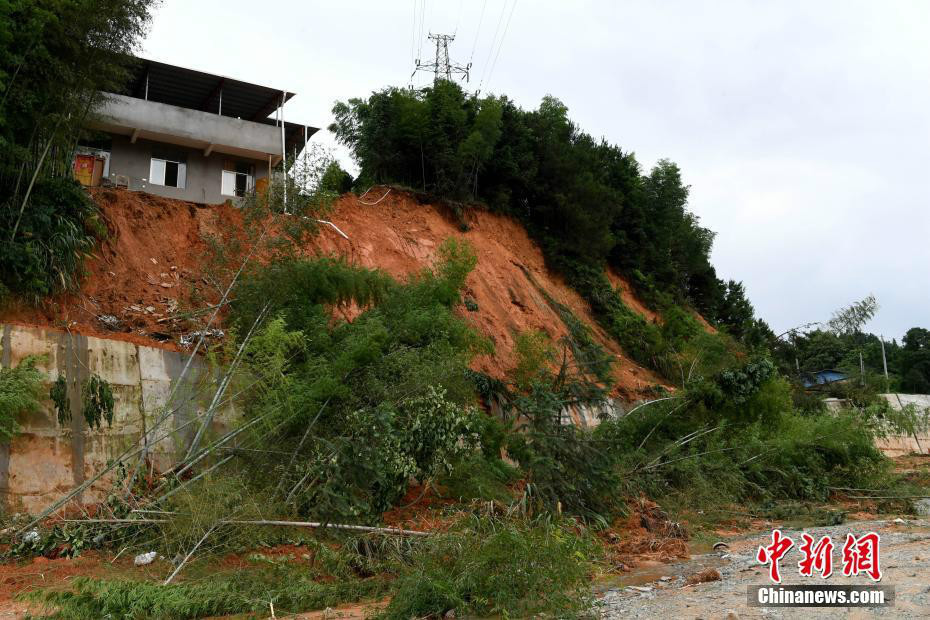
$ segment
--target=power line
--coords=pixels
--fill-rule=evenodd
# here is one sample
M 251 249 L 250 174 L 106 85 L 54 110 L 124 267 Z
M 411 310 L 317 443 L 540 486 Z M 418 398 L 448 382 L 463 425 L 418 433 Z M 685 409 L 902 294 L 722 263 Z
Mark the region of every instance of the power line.
M 422 57 L 423 36 L 424 32 L 425 21 L 426 5 L 426 0 L 421 0 L 420 22 L 419 35 L 419 39 L 420 43 L 417 55 L 418 58 Z
M 498 22 L 494 32 L 489 50 L 489 52 L 483 67 L 481 79 L 479 83 L 479 91 L 484 81 L 491 59 L 500 29 L 501 23 L 502 23 L 507 4 L 507 0 L 504 0 Z
M 460 0 L 460 3 L 458 13 L 456 20 L 455 27 L 453 31 L 453 37 L 457 35 L 457 31 L 460 23 L 463 12 L 464 6 L 464 0 Z
M 473 59 L 480 32 L 487 3 L 487 0 L 484 0 L 479 18 L 479 20 L 474 39 L 473 43 L 473 47 L 470 55 L 469 62 L 470 64 L 473 60 Z
M 411 37 L 411 62 L 414 62 L 416 58 L 417 26 L 417 4 L 419 0 L 413 0 L 413 19 Z
M 497 52 L 495 56 L 494 61 L 490 69 L 487 80 L 489 84 L 498 60 L 505 39 L 509 28 L 509 26 L 518 0 L 513 0 L 513 4 L 509 15 L 501 38 L 499 43 Z

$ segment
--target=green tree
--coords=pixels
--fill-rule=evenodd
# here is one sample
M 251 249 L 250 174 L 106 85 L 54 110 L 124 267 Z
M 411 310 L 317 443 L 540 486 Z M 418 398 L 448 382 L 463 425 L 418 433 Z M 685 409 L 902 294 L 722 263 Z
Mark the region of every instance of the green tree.
M 51 178 L 69 176 L 73 149 L 89 118 L 108 92 L 120 90 L 127 75 L 131 55 L 148 25 L 155 0 L 6 0 L 0 3 L 0 245 L 3 262 L 17 256 L 35 256 L 34 262 L 20 260 L 21 271 L 4 270 L 2 284 L 13 290 L 23 290 L 19 278 L 32 283 L 35 274 L 45 268 L 47 253 L 29 246 L 53 244 L 59 227 L 53 220 L 66 220 L 78 232 L 86 226 L 83 218 L 72 215 L 77 203 L 61 198 L 69 192 L 60 186 L 47 187 Z M 29 291 L 41 296 L 49 290 L 65 288 L 73 282 L 71 276 L 60 279 L 54 273 Z M 29 207 L 41 199 L 40 211 L 52 213 L 47 223 Z M 80 241 L 63 246 L 58 256 L 81 245 Z M 75 275 L 72 268 L 66 275 Z

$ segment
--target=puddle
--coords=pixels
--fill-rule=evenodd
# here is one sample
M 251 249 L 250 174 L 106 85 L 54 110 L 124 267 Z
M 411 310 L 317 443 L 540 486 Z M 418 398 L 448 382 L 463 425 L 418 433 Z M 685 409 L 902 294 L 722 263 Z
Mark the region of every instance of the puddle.
M 613 589 L 618 589 L 630 586 L 640 586 L 660 584 L 671 585 L 707 568 L 719 568 L 726 565 L 731 561 L 727 558 L 723 558 L 717 553 L 693 555 L 690 559 L 668 564 L 643 566 L 634 568 L 627 572 L 608 577 L 599 581 L 595 588 L 598 594 Z M 665 582 L 659 581 L 663 577 L 671 577 L 672 579 Z

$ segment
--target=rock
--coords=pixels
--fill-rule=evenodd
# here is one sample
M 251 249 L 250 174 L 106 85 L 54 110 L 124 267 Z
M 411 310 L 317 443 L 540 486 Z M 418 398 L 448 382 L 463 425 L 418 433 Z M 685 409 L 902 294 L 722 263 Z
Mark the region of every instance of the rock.
M 23 542 L 30 544 L 34 544 L 40 540 L 40 533 L 36 530 L 32 530 L 28 532 L 23 536 Z
M 664 582 L 668 582 L 673 580 L 673 577 L 669 576 L 664 576 L 660 577 L 659 581 Z
M 445 613 L 443 617 L 448 620 L 450 620 L 456 618 L 456 615 L 454 609 L 450 609 Z
M 202 335 L 205 339 L 208 338 L 220 339 L 224 337 L 225 333 L 220 329 L 208 329 L 206 330 L 199 330 L 183 335 L 179 338 L 179 342 L 182 347 L 187 348 L 197 342 Z
M 134 557 L 134 564 L 137 566 L 142 566 L 150 564 L 157 558 L 157 552 L 153 551 L 148 552 L 140 554 Z
M 714 568 L 709 568 L 690 576 L 686 580 L 686 585 L 693 585 L 715 581 L 718 581 L 722 579 L 720 572 Z
M 98 315 L 97 320 L 105 327 L 109 330 L 114 331 L 119 331 L 122 326 L 121 321 L 114 315 L 105 314 L 103 315 Z
M 171 288 L 175 285 L 171 283 L 161 282 L 159 283 L 162 288 Z
M 648 586 L 628 586 L 628 589 L 643 593 L 652 591 L 653 588 Z
M 917 515 L 924 516 L 930 516 L 930 498 L 925 498 L 914 502 L 914 509 Z
M 732 610 L 728 610 L 725 617 L 725 620 L 739 620 L 739 616 L 736 612 Z
M 893 523 L 900 525 L 906 525 L 908 522 L 901 518 L 894 518 Z

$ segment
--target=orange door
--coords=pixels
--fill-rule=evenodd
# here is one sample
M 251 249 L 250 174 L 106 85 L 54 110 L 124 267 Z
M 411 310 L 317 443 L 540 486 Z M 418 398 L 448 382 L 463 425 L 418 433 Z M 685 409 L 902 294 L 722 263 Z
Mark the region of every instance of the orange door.
M 79 154 L 75 156 L 74 169 L 74 178 L 83 185 L 88 186 L 92 184 L 95 159 L 93 155 Z

